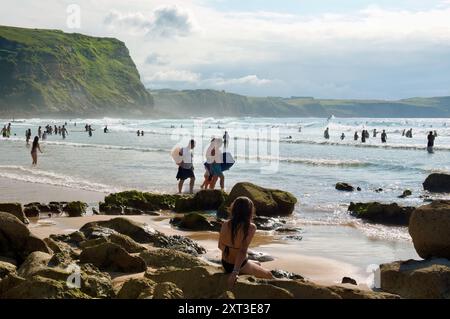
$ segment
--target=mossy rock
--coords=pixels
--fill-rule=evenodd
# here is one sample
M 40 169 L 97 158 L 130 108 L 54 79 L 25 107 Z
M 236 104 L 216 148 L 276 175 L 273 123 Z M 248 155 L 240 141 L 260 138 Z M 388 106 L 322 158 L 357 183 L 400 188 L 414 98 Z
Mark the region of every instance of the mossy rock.
M 220 190 L 202 190 L 192 196 L 180 196 L 176 201 L 174 210 L 181 213 L 186 212 L 201 211 L 214 210 L 218 210 L 221 205 L 225 202 L 228 196 L 226 193 Z
M 407 226 L 412 213 L 414 211 L 414 207 L 402 207 L 395 203 L 389 204 L 382 204 L 377 202 L 361 203 L 354 203 L 352 202 L 349 206 L 348 210 L 352 216 L 376 223 L 391 225 Z
M 175 207 L 176 202 L 180 195 L 159 194 L 149 193 L 145 193 L 133 190 L 119 193 L 111 194 L 105 197 L 104 208 L 111 207 L 125 207 L 132 208 L 144 211 L 173 210 Z
M 261 187 L 251 183 L 243 182 L 244 183 L 239 183 L 234 186 L 225 202 L 220 207 L 218 211 L 218 216 L 223 217 L 227 217 L 229 208 L 230 206 L 236 198 L 243 196 L 250 198 L 254 203 L 256 211 L 256 215 L 261 216 L 287 216 L 293 213 L 297 200 L 295 196 L 288 192 L 280 190 Z
M 68 203 L 65 207 L 64 210 L 69 216 L 70 217 L 80 217 L 86 214 L 86 210 L 88 206 L 86 203 L 78 201 Z
M 210 220 L 205 216 L 201 214 L 197 213 L 190 213 L 180 217 L 176 217 L 171 219 L 170 223 L 183 230 L 200 231 L 220 231 L 221 223 L 215 220 Z

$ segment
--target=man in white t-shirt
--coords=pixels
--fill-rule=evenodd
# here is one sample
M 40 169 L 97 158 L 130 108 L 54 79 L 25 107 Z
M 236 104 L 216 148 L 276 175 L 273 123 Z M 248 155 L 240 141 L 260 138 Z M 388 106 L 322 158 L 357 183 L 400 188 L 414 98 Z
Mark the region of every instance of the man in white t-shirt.
M 185 180 L 189 178 L 190 180 L 190 193 L 192 194 L 193 192 L 195 180 L 193 161 L 193 150 L 195 147 L 195 141 L 191 140 L 188 146 L 181 149 L 179 155 L 181 157 L 182 161 L 177 164 L 179 165 L 178 172 L 176 177 L 178 181 L 179 179 L 178 186 L 178 192 L 182 194 L 183 185 Z

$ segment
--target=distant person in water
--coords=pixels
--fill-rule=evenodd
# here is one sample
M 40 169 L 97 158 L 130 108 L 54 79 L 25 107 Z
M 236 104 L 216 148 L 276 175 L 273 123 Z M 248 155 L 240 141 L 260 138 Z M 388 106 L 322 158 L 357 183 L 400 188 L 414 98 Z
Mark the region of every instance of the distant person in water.
M 358 141 L 359 137 L 358 132 L 355 132 L 354 137 L 354 141 Z
M 362 132 L 361 138 L 361 142 L 364 143 L 366 142 L 366 132 L 364 129 Z
M 89 125 L 87 123 L 85 126 L 85 130 L 87 133 L 89 129 Z
M 329 129 L 328 126 L 324 132 L 324 137 L 325 139 L 329 139 L 330 137 L 329 133 Z
M 38 128 L 38 137 L 41 138 L 42 136 L 42 129 L 40 125 Z
M 42 135 L 42 140 L 46 140 L 47 138 L 47 133 L 45 130 L 44 133 Z
M 89 137 L 92 137 L 93 133 L 92 134 L 93 130 L 91 126 L 91 125 L 88 126 L 88 131 Z
M 225 151 L 228 147 L 230 137 L 227 131 L 226 130 L 223 136 L 223 140 Z
M 178 156 L 181 156 L 182 160 L 179 164 L 178 172 L 176 176 L 178 183 L 178 193 L 182 193 L 183 185 L 186 179 L 190 179 L 190 192 L 192 195 L 194 188 L 195 178 L 193 162 L 193 150 L 196 144 L 194 140 L 190 140 L 188 146 L 181 149 Z
M 108 133 L 109 132 L 107 126 L 105 126 L 104 131 L 104 133 Z
M 387 135 L 384 129 L 381 135 L 381 139 L 382 143 L 386 143 L 387 141 Z
M 376 138 L 378 133 L 376 128 L 374 129 L 373 130 L 373 137 Z
M 68 132 L 65 126 L 66 125 L 63 125 L 61 130 L 62 132 L 62 136 L 64 140 L 66 137 L 67 134 L 68 136 Z
M 144 136 L 144 131 L 141 131 L 141 136 Z
M 406 134 L 406 130 L 405 128 L 402 132 L 402 133 L 403 138 Z
M 38 149 L 42 154 L 41 148 L 40 150 L 39 139 L 37 136 L 34 139 L 32 146 L 31 153 L 32 160 L 32 164 L 33 166 L 37 165 L 37 157 L 38 159 L 37 153 Z
M 438 137 L 438 134 L 436 130 L 435 130 L 433 135 L 434 135 L 435 138 Z
M 435 137 L 433 133 L 433 132 L 430 131 L 428 137 L 427 136 L 428 141 L 427 148 L 428 153 L 434 153 L 434 145 Z
M 6 138 L 7 136 L 7 129 L 5 124 L 1 132 L 3 137 Z
M 222 265 L 226 273 L 229 274 L 228 281 L 228 288 L 232 289 L 239 275 L 251 275 L 258 278 L 269 279 L 273 279 L 272 273 L 268 270 L 262 267 L 259 262 L 250 261 L 248 258 L 248 249 L 256 232 L 257 228 L 253 221 L 255 214 L 255 208 L 253 203 L 248 197 L 239 197 L 231 204 L 230 213 L 230 219 L 222 224 L 219 239 L 218 246 L 222 253 Z
M 31 129 L 28 129 L 26 132 L 26 143 L 28 146 L 31 138 Z
M 138 138 L 139 137 L 141 133 L 140 132 L 138 129 L 137 134 Z
M 346 134 L 342 133 L 341 137 L 340 137 L 342 141 L 345 139 L 345 135 Z

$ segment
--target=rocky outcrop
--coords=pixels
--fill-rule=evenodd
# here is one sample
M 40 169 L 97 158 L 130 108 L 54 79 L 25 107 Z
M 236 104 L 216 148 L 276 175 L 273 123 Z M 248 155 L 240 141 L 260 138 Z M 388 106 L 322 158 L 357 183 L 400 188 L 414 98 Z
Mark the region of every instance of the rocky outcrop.
M 450 299 L 450 261 L 446 259 L 432 259 L 434 260 L 420 261 L 411 260 L 407 261 L 399 261 L 387 264 L 380 265 L 381 275 L 381 290 L 399 295 L 405 298 L 424 299 Z
M 118 245 L 113 243 L 104 243 L 96 246 L 87 248 L 82 251 L 80 255 L 80 262 L 93 264 L 101 270 L 106 271 L 128 273 L 137 273 L 145 271 L 147 267 L 143 259 L 142 258 L 130 255 L 129 253 Z
M 16 266 L 13 264 L 12 263 L 0 260 L 0 281 L 7 276 L 12 273 L 15 273 L 16 269 Z
M 224 203 L 228 195 L 222 191 L 218 190 L 202 190 L 191 196 L 181 196 L 176 199 L 174 211 L 179 212 L 188 212 L 199 211 L 218 210 L 220 206 Z
M 370 222 L 383 224 L 390 225 L 397 225 L 406 226 L 409 224 L 409 220 L 414 209 L 413 207 L 402 207 L 395 203 L 389 204 L 382 204 L 377 202 L 363 203 L 354 203 L 352 202 L 349 206 L 348 210 L 352 216 L 363 219 Z
M 176 201 L 181 195 L 158 194 L 150 193 L 145 193 L 137 191 L 128 191 L 124 192 L 111 194 L 105 197 L 104 204 L 111 207 L 125 207 L 137 209 L 146 212 L 152 212 L 160 210 L 173 210 L 175 207 Z
M 70 217 L 80 217 L 86 214 L 86 210 L 88 206 L 87 204 L 79 201 L 74 201 L 76 202 L 71 202 L 67 204 L 64 208 L 64 210 L 69 216 Z
M 184 294 L 182 290 L 177 287 L 174 283 L 170 282 L 162 282 L 164 283 L 159 283 L 155 286 L 154 291 L 153 299 L 184 299 Z
M 153 296 L 154 289 L 157 284 L 153 281 L 145 278 L 131 278 L 124 283 L 120 289 L 117 295 L 117 299 L 140 299 L 144 297 Z
M 199 231 L 220 231 L 222 223 L 215 218 L 207 217 L 204 215 L 197 213 L 190 213 L 180 217 L 171 218 L 170 223 L 175 226 L 182 230 Z
M 66 283 L 61 281 L 50 279 L 39 276 L 35 276 L 22 282 L 16 286 L 6 291 L 1 297 L 4 299 L 91 299 L 88 295 L 84 293 L 78 288 L 68 289 Z
M 353 192 L 355 190 L 353 186 L 349 184 L 341 182 L 340 182 L 335 185 L 335 189 L 340 191 Z
M 158 249 L 156 250 L 148 250 L 143 252 L 139 255 L 145 262 L 148 267 L 156 268 L 165 267 L 169 267 L 167 266 L 183 269 L 188 268 L 192 268 L 198 266 L 207 266 L 207 263 L 198 258 L 188 254 L 181 252 L 173 250 L 165 249 Z
M 424 190 L 437 193 L 450 193 L 450 174 L 445 174 L 435 173 L 430 175 L 429 175 L 426 179 L 423 184 Z
M 22 205 L 18 203 L 0 203 L 0 212 L 8 213 L 13 215 L 19 219 L 22 223 L 28 224 L 29 222 L 25 215 L 23 211 Z
M 21 222 L 21 221 L 11 214 L 7 213 L 0 213 L 0 256 L 11 258 L 17 261 L 18 264 L 21 264 L 29 254 L 35 251 L 39 251 L 47 253 L 51 252 L 48 246 L 40 239 L 32 235 L 26 225 Z
M 450 201 L 435 201 L 430 204 L 417 208 L 412 214 L 409 225 L 409 232 L 412 238 L 416 250 L 420 257 L 426 259 L 434 257 L 450 259 Z
M 218 216 L 226 218 L 228 215 L 228 211 L 230 206 L 235 199 L 242 196 L 245 196 L 249 198 L 254 202 L 257 216 L 285 216 L 290 215 L 293 213 L 297 200 L 291 193 L 279 190 L 265 188 L 249 183 L 237 183 L 231 191 L 227 199 L 218 211 Z
M 398 298 L 398 296 L 393 295 L 340 287 L 327 287 L 299 279 L 295 280 L 283 280 L 279 279 L 267 280 L 257 279 L 250 276 L 239 276 L 237 283 L 230 292 L 237 299 L 328 299 L 355 298 Z M 146 272 L 145 277 L 157 283 L 172 282 L 183 291 L 184 297 L 189 299 L 210 298 L 219 298 L 228 292 L 227 281 L 228 275 L 223 273 L 222 268 L 211 266 L 201 266 L 185 269 L 163 268 L 155 271 L 149 270 Z
M 108 221 L 102 221 L 89 223 L 83 226 L 80 230 L 84 234 L 87 239 L 94 239 L 100 237 L 108 237 L 113 233 L 117 232 L 130 237 L 135 241 L 142 244 L 151 244 L 156 247 L 161 248 L 169 248 L 195 255 L 206 253 L 206 250 L 191 239 L 181 236 L 167 236 L 145 224 L 137 223 L 124 218 L 116 218 Z

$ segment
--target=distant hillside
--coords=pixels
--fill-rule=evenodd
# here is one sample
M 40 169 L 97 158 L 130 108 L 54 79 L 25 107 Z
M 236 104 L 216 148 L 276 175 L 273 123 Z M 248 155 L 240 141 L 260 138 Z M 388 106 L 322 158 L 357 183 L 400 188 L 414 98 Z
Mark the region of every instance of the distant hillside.
M 155 111 L 164 115 L 177 117 L 190 116 L 253 116 L 276 117 L 328 117 L 332 115 L 340 117 L 450 117 L 450 97 L 422 98 L 415 98 L 396 101 L 370 100 L 345 100 L 315 99 L 311 97 L 294 97 L 290 98 L 272 97 L 249 97 L 221 91 L 209 90 L 188 90 L 178 91 L 166 89 L 151 91 L 155 101 Z
M 116 39 L 91 37 L 79 34 L 69 34 L 54 30 L 29 29 L 0 26 L 0 116 L 72 116 L 76 115 L 93 116 L 119 115 L 124 114 L 133 115 L 152 114 L 153 98 L 140 81 L 140 77 L 124 43 Z

